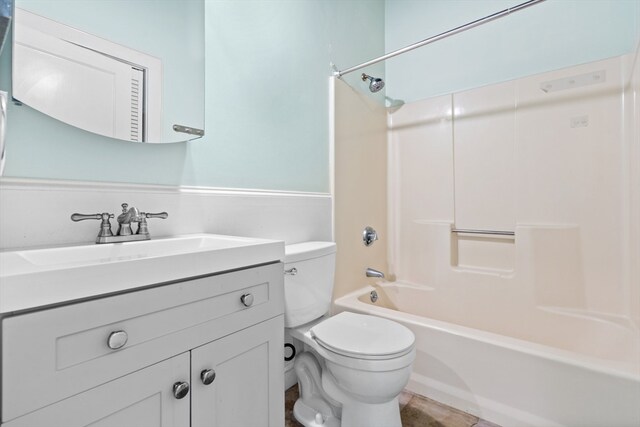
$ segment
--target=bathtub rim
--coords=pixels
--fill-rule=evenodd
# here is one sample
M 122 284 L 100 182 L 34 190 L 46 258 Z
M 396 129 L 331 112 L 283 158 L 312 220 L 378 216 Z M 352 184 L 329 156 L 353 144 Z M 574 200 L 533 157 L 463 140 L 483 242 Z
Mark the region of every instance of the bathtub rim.
M 375 286 L 367 285 L 335 299 L 332 305 L 332 315 L 336 312 L 337 306 L 347 310 L 351 308 L 373 315 L 380 311 L 395 321 L 399 316 L 403 321 L 419 327 L 426 327 L 464 338 L 483 342 L 490 345 L 505 348 L 511 351 L 522 352 L 561 364 L 576 367 L 626 380 L 633 381 L 640 383 L 640 366 L 636 367 L 637 373 L 633 371 L 634 367 L 627 363 L 610 361 L 550 346 L 451 323 L 427 317 L 423 317 L 360 301 L 359 297 L 366 295 L 378 287 L 404 287 L 423 290 L 435 290 L 431 287 L 397 282 L 379 282 Z M 400 317 L 397 313 L 401 313 Z

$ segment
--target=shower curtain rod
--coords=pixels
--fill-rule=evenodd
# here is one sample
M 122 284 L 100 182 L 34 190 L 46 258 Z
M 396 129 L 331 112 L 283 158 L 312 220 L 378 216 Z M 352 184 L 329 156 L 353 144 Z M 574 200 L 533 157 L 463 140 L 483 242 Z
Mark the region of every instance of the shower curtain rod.
M 404 53 L 426 45 L 440 40 L 497 19 L 512 13 L 526 8 L 535 4 L 542 2 L 546 0 L 530 0 L 513 7 L 505 9 L 455 28 L 389 53 L 372 60 L 360 64 L 344 70 L 335 72 L 334 75 L 339 78 L 346 74 L 377 63 Z

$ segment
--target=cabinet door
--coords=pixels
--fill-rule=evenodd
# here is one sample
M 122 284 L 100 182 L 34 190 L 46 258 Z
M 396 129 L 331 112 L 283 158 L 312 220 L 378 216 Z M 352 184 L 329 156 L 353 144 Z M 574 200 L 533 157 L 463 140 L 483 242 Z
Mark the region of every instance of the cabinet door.
M 189 353 L 187 352 L 130 374 L 3 424 L 2 427 L 55 427 L 59 426 L 72 427 L 88 426 L 95 427 L 121 427 L 125 426 L 148 427 L 156 426 L 160 427 L 189 426 L 189 394 L 179 400 L 173 396 L 173 385 L 177 382 L 189 380 Z
M 192 427 L 281 427 L 284 423 L 284 325 L 283 316 L 279 316 L 192 350 Z M 201 376 L 204 370 L 214 370 L 215 378 L 211 384 L 207 385 L 203 383 Z

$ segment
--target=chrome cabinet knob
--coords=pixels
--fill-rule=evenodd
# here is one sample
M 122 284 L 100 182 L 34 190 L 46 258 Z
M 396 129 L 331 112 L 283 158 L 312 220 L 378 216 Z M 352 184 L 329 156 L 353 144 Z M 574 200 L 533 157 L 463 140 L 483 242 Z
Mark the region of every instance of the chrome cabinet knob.
M 254 300 L 254 296 L 250 293 L 246 293 L 248 294 L 243 294 L 240 299 L 243 305 L 247 307 L 249 307 L 253 304 Z
M 107 342 L 109 348 L 114 350 L 122 348 L 127 343 L 128 339 L 128 334 L 122 330 L 110 332 Z
M 216 374 L 214 370 L 210 369 L 204 369 L 206 370 L 202 370 L 200 376 L 201 380 L 204 385 L 210 385 L 215 380 Z
M 173 394 L 176 399 L 181 399 L 185 397 L 189 392 L 189 388 L 190 390 L 189 384 L 186 382 L 179 382 L 181 381 L 174 383 L 173 388 Z

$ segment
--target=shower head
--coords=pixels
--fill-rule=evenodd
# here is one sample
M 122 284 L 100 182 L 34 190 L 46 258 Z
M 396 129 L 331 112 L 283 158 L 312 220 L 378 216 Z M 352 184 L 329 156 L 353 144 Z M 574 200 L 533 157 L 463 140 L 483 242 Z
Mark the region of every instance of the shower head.
M 364 73 L 362 73 L 361 77 L 363 81 L 370 80 L 369 89 L 372 93 L 375 93 L 381 90 L 385 85 L 384 81 L 380 78 L 375 78 Z

